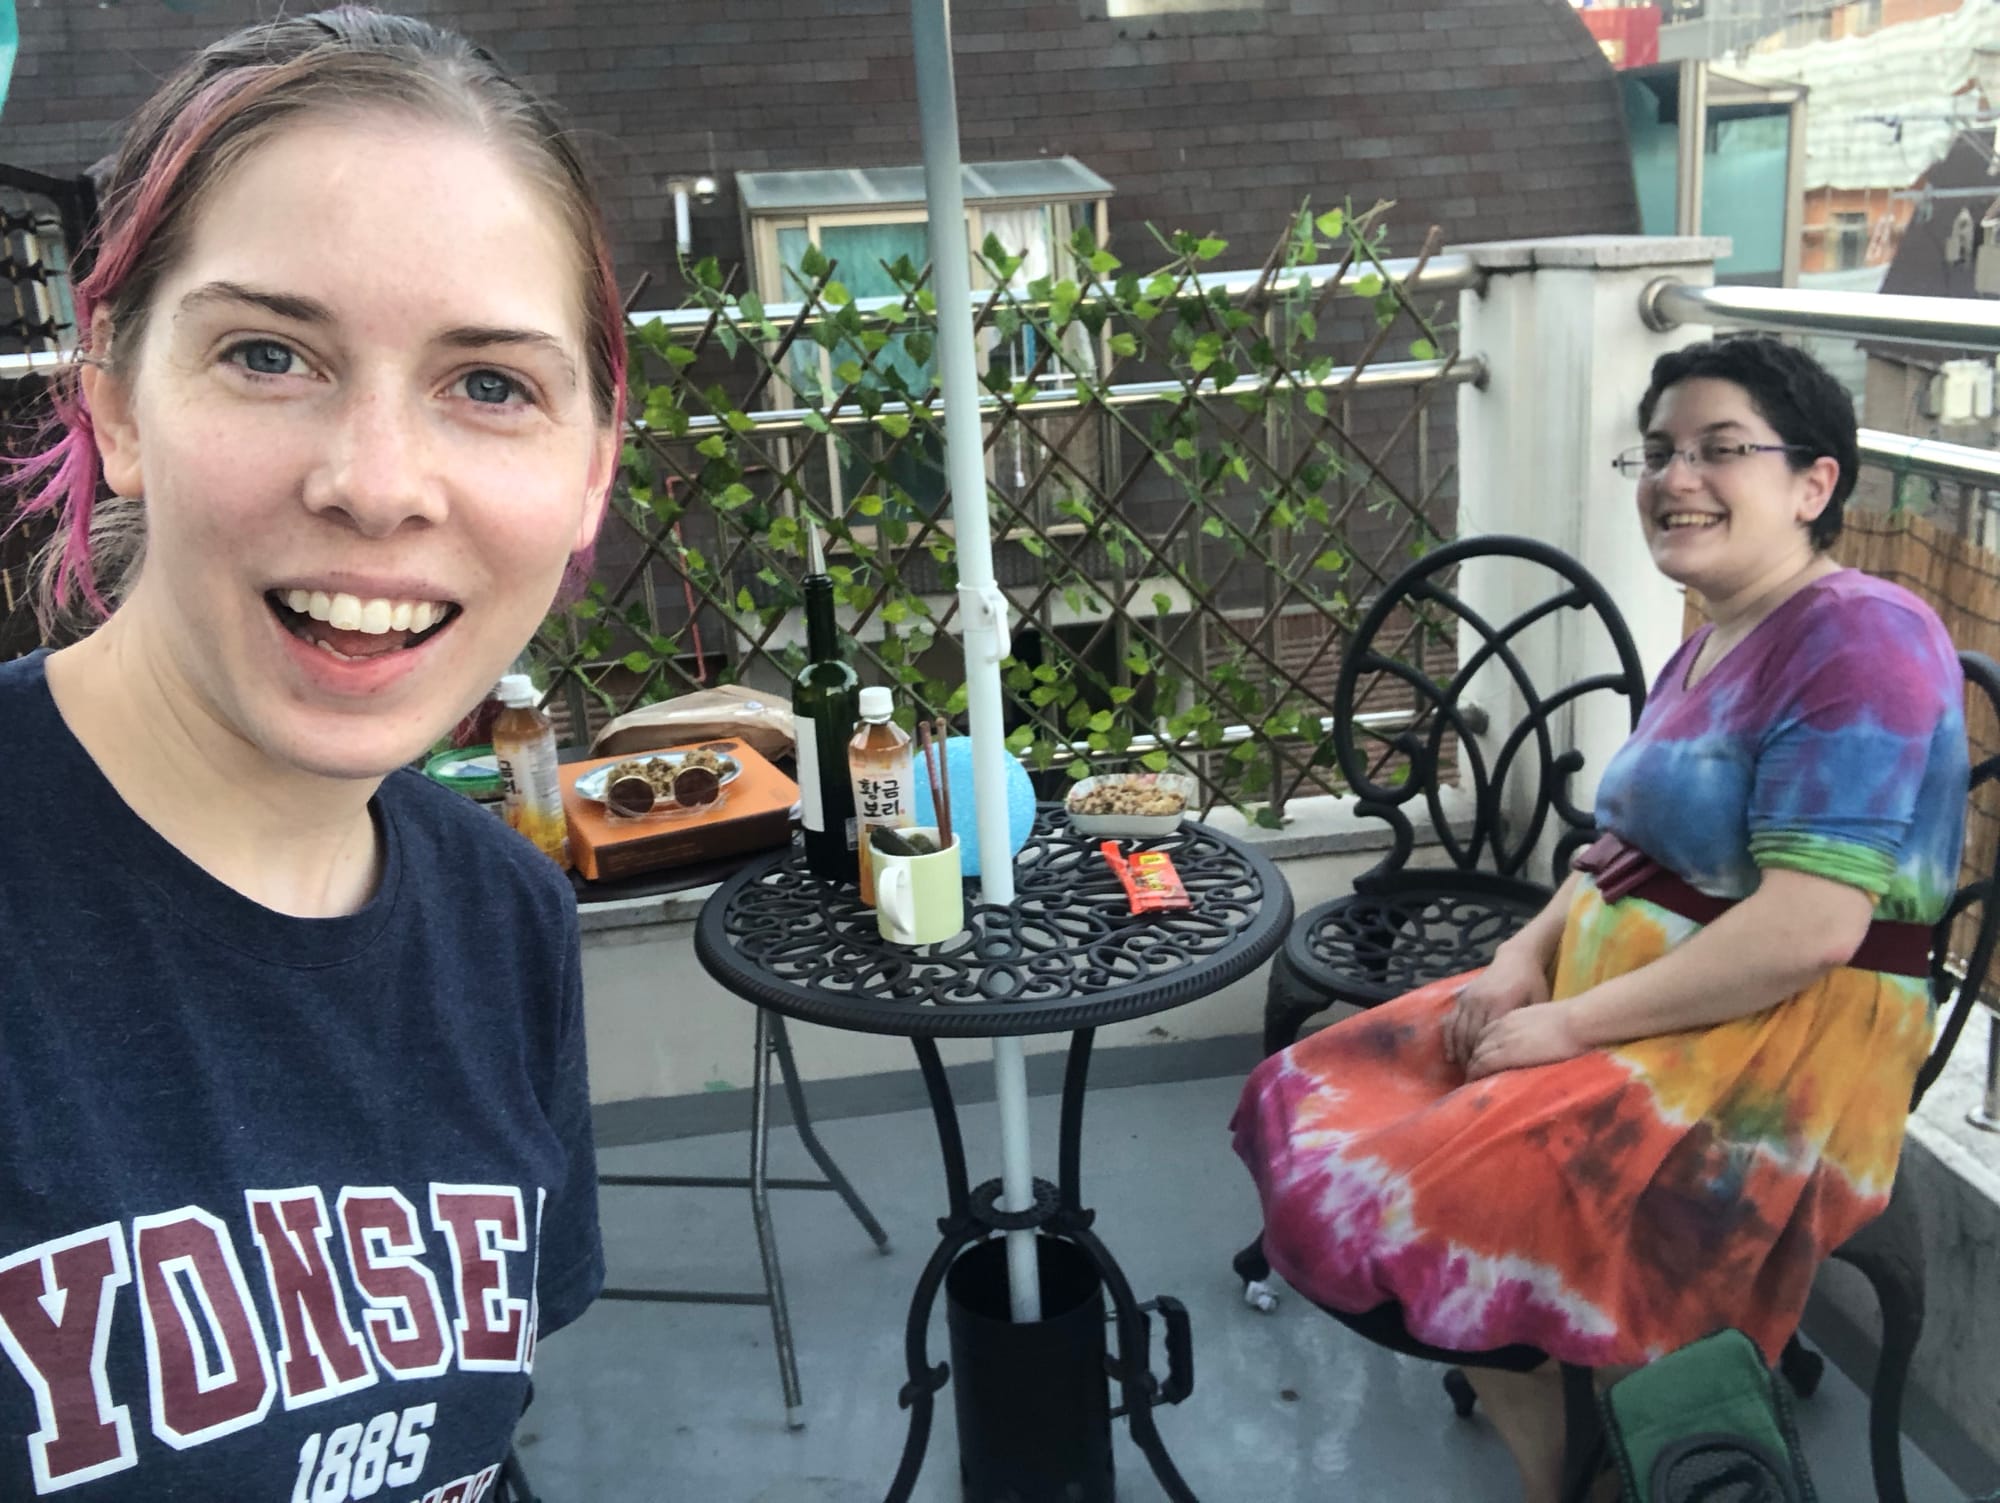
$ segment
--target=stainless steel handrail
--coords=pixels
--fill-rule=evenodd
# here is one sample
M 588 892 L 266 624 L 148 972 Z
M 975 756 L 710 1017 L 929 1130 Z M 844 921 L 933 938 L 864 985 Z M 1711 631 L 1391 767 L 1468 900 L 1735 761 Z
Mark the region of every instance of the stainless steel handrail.
M 1865 428 L 1858 431 L 1860 455 L 1863 463 L 2000 491 L 2000 452 Z
M 1485 384 L 1488 372 L 1484 360 L 1475 356 L 1459 356 L 1452 360 L 1385 362 L 1365 368 L 1337 367 L 1320 380 L 1289 377 L 1273 383 L 1274 390 L 1335 390 L 1352 381 L 1353 390 L 1364 391 L 1417 387 L 1438 379 L 1448 386 Z M 1117 407 L 1181 400 L 1186 386 L 1176 380 L 1113 385 L 1101 390 L 1101 405 Z M 1079 409 L 1085 402 L 1073 387 L 1048 388 L 1015 407 L 1016 412 L 1028 416 Z M 792 408 L 745 413 L 756 431 L 780 433 L 805 429 L 814 409 Z M 830 426 L 857 426 L 874 422 L 876 416 L 908 414 L 909 403 L 883 403 L 873 417 L 850 407 L 823 420 Z M 1242 378 L 1223 388 L 1210 387 L 1199 394 L 1206 400 L 1256 394 L 1265 388 L 1264 378 Z M 723 420 L 707 415 L 689 419 L 688 436 L 705 436 L 722 428 Z M 979 403 L 982 411 L 999 409 L 1002 399 L 982 393 Z
M 1430 257 L 1419 274 L 1415 257 L 1381 261 L 1379 270 L 1371 263 L 1348 264 L 1340 281 L 1349 291 L 1369 276 L 1400 282 L 1407 291 L 1429 293 L 1454 291 L 1479 285 L 1485 275 L 1471 257 L 1461 253 L 1447 252 Z M 1198 273 L 1189 279 L 1188 293 L 1208 296 L 1220 290 L 1236 301 L 1255 289 L 1264 275 L 1260 269 Z M 709 322 L 712 314 L 701 308 L 638 310 L 627 316 L 632 323 L 642 325 L 656 320 L 668 330 L 698 330 Z M 1303 284 L 1317 291 L 1343 269 L 1339 264 L 1315 264 L 1277 272 L 1270 289 L 1274 294 L 1292 290 Z M 852 306 L 864 316 L 905 306 L 907 299 L 901 294 L 855 299 Z M 765 305 L 766 317 L 781 327 L 798 318 L 808 305 L 801 301 Z M 975 290 L 972 300 L 975 311 L 992 295 L 990 290 Z M 1088 294 L 1080 302 L 1091 301 Z
M 1669 276 L 1653 280 L 1640 294 L 1640 314 L 1647 327 L 1659 333 L 1687 323 L 1814 333 L 1911 345 L 2000 353 L 2000 303 L 1969 299 L 1790 288 L 1693 286 Z
M 1669 276 L 1650 282 L 1640 294 L 1639 311 L 1645 325 L 1659 333 L 1689 323 L 1819 334 L 1946 349 L 2000 352 L 2000 303 L 1966 299 L 1784 288 L 1694 286 Z M 2000 454 L 1986 449 L 1863 427 L 1857 436 L 1863 463 L 1989 489 L 2000 489 Z

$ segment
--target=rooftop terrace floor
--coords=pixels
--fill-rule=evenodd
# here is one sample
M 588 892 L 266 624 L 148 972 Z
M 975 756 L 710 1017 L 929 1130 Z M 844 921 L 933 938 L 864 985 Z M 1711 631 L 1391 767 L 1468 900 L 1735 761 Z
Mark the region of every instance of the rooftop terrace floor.
M 938 1155 L 928 1113 L 901 1112 L 820 1123 L 822 1138 L 890 1233 L 894 1252 L 880 1256 L 834 1195 L 774 1191 L 776 1230 L 796 1333 L 808 1427 L 787 1432 L 767 1314 L 762 1308 L 602 1302 L 537 1352 L 537 1397 L 520 1434 L 520 1453 L 546 1503 L 615 1499 L 736 1503 L 880 1503 L 901 1453 L 906 1415 L 897 1406 L 905 1309 L 944 1203 Z M 1244 1306 L 1228 1259 L 1257 1226 L 1254 1190 L 1230 1150 L 1225 1129 L 1240 1081 L 1216 1078 L 1093 1091 L 1086 1123 L 1084 1201 L 1100 1211 L 1097 1228 L 1143 1298 L 1172 1293 L 1192 1312 L 1197 1381 L 1189 1401 L 1158 1412 L 1167 1445 L 1202 1503 L 1334 1503 L 1341 1499 L 1511 1500 L 1519 1491 L 1505 1450 L 1483 1420 L 1457 1421 L 1440 1385 L 1441 1369 L 1374 1349 L 1292 1294 L 1269 1316 Z M 603 1219 L 613 1284 L 750 1290 L 759 1287 L 747 1195 L 737 1190 L 606 1188 Z M 1831 1364 L 1818 1395 L 1796 1407 L 1816 1486 L 1823 1503 L 1871 1503 L 1864 1396 Z M 743 1132 L 603 1151 L 601 1169 L 629 1173 L 741 1174 L 748 1160 L 748 1134 Z M 956 1503 L 956 1442 L 948 1389 L 913 1503 Z M 1120 1503 L 1153 1503 L 1166 1497 L 1119 1422 L 1115 1424 Z M 1910 1503 L 1960 1503 L 1965 1494 L 1906 1441 Z M 993 1174 L 994 1108 L 979 1104 L 962 1109 L 975 1180 Z M 805 1176 L 811 1169 L 790 1130 L 773 1130 L 773 1175 Z M 1055 1102 L 1034 1101 L 1037 1160 L 1054 1165 Z M 930 1351 L 940 1361 L 947 1345 L 940 1301 Z

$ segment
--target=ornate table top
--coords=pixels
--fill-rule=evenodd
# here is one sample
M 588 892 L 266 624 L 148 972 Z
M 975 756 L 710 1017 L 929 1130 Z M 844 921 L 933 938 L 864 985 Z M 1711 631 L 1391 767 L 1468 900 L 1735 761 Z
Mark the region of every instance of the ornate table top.
M 1188 911 L 1134 916 L 1095 839 L 1073 834 L 1059 805 L 1041 807 L 1032 834 L 1017 860 L 1015 902 L 1002 908 L 966 901 L 967 931 L 942 944 L 910 948 L 887 942 L 851 887 L 821 882 L 808 873 L 800 847 L 776 851 L 739 871 L 707 901 L 696 929 L 696 950 L 705 968 L 732 992 L 791 1017 L 852 1030 L 905 1036 L 986 1037 L 1071 1031 L 1155 1013 L 1207 995 L 1253 971 L 1277 949 L 1293 916 L 1290 892 L 1275 866 L 1259 852 L 1192 820 L 1171 837 L 1137 844 L 1169 852 L 1194 904 Z

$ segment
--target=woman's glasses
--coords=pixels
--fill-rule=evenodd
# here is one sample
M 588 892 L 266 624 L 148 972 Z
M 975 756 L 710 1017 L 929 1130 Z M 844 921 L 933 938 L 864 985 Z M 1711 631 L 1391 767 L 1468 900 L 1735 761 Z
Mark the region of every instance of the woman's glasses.
M 1628 479 L 1658 480 L 1663 477 L 1677 456 L 1694 472 L 1722 469 L 1752 455 L 1762 453 L 1814 453 L 1812 449 L 1804 445 L 1736 442 L 1710 438 L 1685 448 L 1654 444 L 1640 445 L 1623 452 L 1612 461 L 1613 467 Z

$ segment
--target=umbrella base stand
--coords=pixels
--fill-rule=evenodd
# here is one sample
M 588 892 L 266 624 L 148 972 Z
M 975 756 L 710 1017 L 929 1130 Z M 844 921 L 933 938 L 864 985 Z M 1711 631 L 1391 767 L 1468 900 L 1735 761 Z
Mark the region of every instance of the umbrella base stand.
M 1110 1499 L 1109 1420 L 1122 1418 L 1172 1503 L 1199 1503 L 1176 1468 L 1154 1423 L 1154 1407 L 1185 1400 L 1193 1386 L 1192 1350 L 1186 1309 L 1175 1299 L 1138 1302 L 1124 1272 L 1092 1230 L 1096 1214 L 1079 1203 L 1082 1108 L 1094 1029 L 1074 1032 L 1064 1082 L 1059 1144 L 1060 1184 L 1035 1180 L 1035 1206 L 1018 1214 L 1000 1211 L 998 1180 L 970 1188 L 955 1105 L 937 1048 L 930 1039 L 914 1039 L 944 1157 L 950 1212 L 938 1222 L 941 1238 L 914 1290 L 904 1333 L 908 1376 L 898 1400 L 911 1413 L 904 1453 L 884 1503 L 907 1503 L 925 1462 L 936 1397 L 952 1381 L 951 1366 L 929 1360 L 928 1329 L 937 1296 L 951 1282 L 952 1309 L 953 1358 L 966 1366 L 958 1399 L 965 1503 L 1062 1494 L 1028 1492 L 998 1469 L 1018 1426 L 1046 1424 L 1046 1418 L 1010 1405 L 996 1413 L 990 1396 L 1026 1379 L 1059 1389 L 1083 1407 L 1069 1454 L 1077 1475 L 1057 1479 L 1080 1499 Z M 1069 1288 L 1068 1299 L 1050 1298 L 1044 1320 L 1017 1328 L 978 1320 L 996 1285 L 1001 1316 L 1006 1304 L 1004 1255 L 993 1234 L 1032 1228 L 1041 1233 L 1039 1251 L 1050 1295 Z M 1164 1380 L 1150 1371 L 1151 1317 L 1156 1313 L 1165 1325 L 1168 1372 Z M 1105 1352 L 1099 1313 L 1103 1296 L 1110 1297 L 1113 1350 Z M 1048 1366 L 1065 1360 L 1093 1364 L 1092 1370 L 1057 1374 Z M 1118 1389 L 1115 1408 L 1104 1391 L 1105 1378 Z M 967 1342 L 969 1323 L 983 1326 Z

